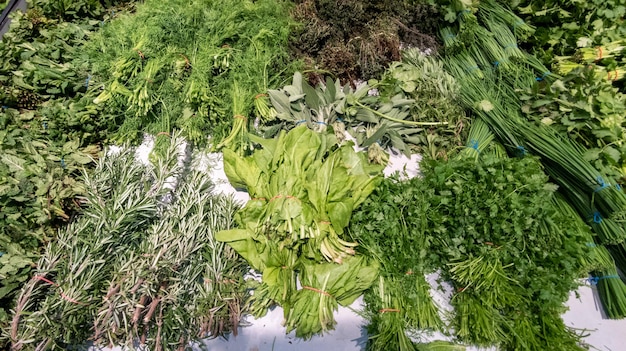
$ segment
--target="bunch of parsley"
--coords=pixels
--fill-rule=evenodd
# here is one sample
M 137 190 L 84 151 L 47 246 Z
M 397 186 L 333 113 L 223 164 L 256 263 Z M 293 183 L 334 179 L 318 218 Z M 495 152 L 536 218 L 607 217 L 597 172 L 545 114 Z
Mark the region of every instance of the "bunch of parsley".
M 445 162 L 435 160 L 422 162 L 423 177 L 405 181 L 387 178 L 353 216 L 350 233 L 362 244 L 361 250 L 381 260 L 381 276 L 385 279 L 387 296 L 404 297 L 407 289 L 393 281 L 405 279 L 415 272 L 422 274 L 438 270 L 455 287 L 451 302 L 455 308 L 454 315 L 449 321 L 448 330 L 464 343 L 499 346 L 503 350 L 530 349 L 577 350 L 577 337 L 561 322 L 560 313 L 570 291 L 576 287 L 576 279 L 585 270 L 579 257 L 587 255 L 588 228 L 573 220 L 553 202 L 556 186 L 550 183 L 535 158 L 505 158 L 485 153 L 478 159 L 462 157 Z M 374 325 L 383 325 L 379 318 L 390 313 L 386 306 L 381 307 L 383 295 L 371 289 L 366 295 L 369 313 Z M 424 323 L 416 329 L 408 310 L 399 305 L 397 313 L 405 318 L 395 321 L 410 331 L 418 329 L 437 329 L 438 325 Z M 430 294 L 424 292 L 414 300 L 431 300 Z M 369 330 L 372 335 L 380 334 L 380 330 Z M 428 315 L 422 315 L 421 322 L 428 321 Z

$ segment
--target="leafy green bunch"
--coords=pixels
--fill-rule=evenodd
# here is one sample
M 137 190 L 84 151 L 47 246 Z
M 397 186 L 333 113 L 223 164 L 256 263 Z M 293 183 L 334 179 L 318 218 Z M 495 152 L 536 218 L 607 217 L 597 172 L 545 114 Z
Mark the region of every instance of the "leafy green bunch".
M 441 61 L 432 56 L 428 56 L 415 49 L 408 49 L 403 51 L 402 61 L 392 63 L 379 80 L 370 80 L 371 86 L 376 88 L 382 97 L 393 96 L 402 93 L 414 101 L 410 106 L 410 113 L 412 121 L 433 122 L 433 125 L 417 126 L 413 128 L 418 132 L 410 135 L 405 131 L 400 135 L 406 135 L 405 139 L 413 145 L 412 151 L 427 155 L 432 158 L 445 157 L 465 140 L 468 122 L 464 111 L 459 102 L 459 86 L 454 78 L 446 72 Z
M 527 118 L 543 124 L 550 125 L 556 130 L 578 142 L 586 148 L 585 156 L 587 160 L 593 162 L 596 168 L 617 179 L 624 177 L 624 170 L 626 151 L 624 143 L 624 132 L 626 107 L 624 105 L 624 95 L 617 90 L 611 83 L 595 79 L 593 70 L 580 70 L 567 75 L 562 79 L 544 86 L 537 86 L 522 97 L 523 102 L 522 111 Z
M 333 135 L 316 133 L 302 126 L 287 133 L 283 132 L 275 139 L 253 138 L 262 148 L 248 157 L 239 157 L 228 149 L 224 151 L 226 175 L 234 186 L 247 189 L 252 199 L 237 216 L 240 227 L 229 232 L 220 233 L 220 237 L 230 242 L 231 246 L 252 249 L 251 243 L 258 242 L 263 247 L 266 242 L 276 240 L 284 242 L 283 246 L 292 248 L 315 261 L 328 261 L 341 263 L 342 259 L 353 254 L 352 245 L 340 239 L 353 211 L 375 188 L 380 179 L 378 175 L 383 167 L 369 164 L 362 153 L 355 152 L 350 143 L 338 147 Z M 251 252 L 243 254 L 249 261 L 260 263 L 251 265 L 258 269 L 263 269 L 262 259 Z
M 349 134 L 356 140 L 359 147 L 367 147 L 370 159 L 384 164 L 388 157 L 382 148 L 392 147 L 408 156 L 412 153 L 421 152 L 434 158 L 443 157 L 460 145 L 460 140 L 464 135 L 463 131 L 466 123 L 464 111 L 456 101 L 459 88 L 454 79 L 444 71 L 442 64 L 435 59 L 426 56 L 414 48 L 406 51 L 402 62 L 393 63 L 380 80 L 373 80 L 354 89 L 347 84 L 342 86 L 339 80 L 333 81 L 327 78 L 325 83 L 312 87 L 299 72 L 295 73 L 291 84 L 279 89 L 268 90 L 268 94 L 272 109 L 260 103 L 258 110 L 268 116 L 263 122 L 262 129 L 266 135 L 274 135 L 279 130 L 289 130 L 301 124 L 305 124 L 315 131 L 322 132 L 332 126 L 338 138 L 343 139 Z
M 270 131 L 283 129 L 288 130 L 303 123 L 317 132 L 323 132 L 327 130 L 328 126 L 339 123 L 346 113 L 346 95 L 354 92 L 348 85 L 342 86 L 338 79 L 334 82 L 330 79 L 326 80 L 325 85 L 318 85 L 315 89 L 304 80 L 301 73 L 296 72 L 292 80 L 292 84 L 279 89 L 270 89 L 268 93 L 270 101 L 274 109 L 274 117 L 280 122 L 271 126 Z
M 620 19 L 625 15 L 626 9 L 621 1 L 603 1 L 599 0 L 583 1 L 552 0 L 546 1 L 523 0 L 521 1 L 501 1 L 515 6 L 515 10 L 522 16 L 524 20 L 534 25 L 537 29 L 534 35 L 528 39 L 528 46 L 532 48 L 540 58 L 547 62 L 558 56 L 566 56 L 574 54 L 578 47 L 591 47 L 604 44 L 623 39 L 626 34 L 626 28 Z
M 111 8 L 131 2 L 130 0 L 43 0 L 34 0 L 29 3 L 33 7 L 40 9 L 43 14 L 47 17 L 61 19 L 69 21 L 87 18 L 97 18 L 99 19 L 110 13 Z
M 25 12 L 16 11 L 12 21 L 11 30 L 4 35 L 0 45 L 0 101 L 4 106 L 23 108 L 34 110 L 40 103 L 55 97 L 71 97 L 86 90 L 88 75 L 88 63 L 82 48 L 89 37 L 98 27 L 99 22 L 85 18 L 75 22 L 66 22 L 62 20 L 45 17 L 37 6 Z
M 469 293 L 475 308 L 482 305 L 492 309 L 486 316 L 499 316 L 511 314 L 510 319 L 517 320 L 516 310 L 534 311 L 539 316 L 557 316 L 570 291 L 576 286 L 575 280 L 585 268 L 578 265 L 578 257 L 586 254 L 586 235 L 573 225 L 571 219 L 548 200 L 554 196 L 555 186 L 549 183 L 536 159 L 528 157 L 521 159 L 503 159 L 485 156 L 477 162 L 462 160 L 441 164 L 424 165 L 425 182 L 433 211 L 427 216 L 435 225 L 427 227 L 426 236 L 435 238 L 433 245 L 438 257 L 431 257 L 439 266 L 451 262 L 448 268 L 459 297 Z M 528 332 L 522 333 L 509 323 L 493 318 L 481 319 L 489 324 L 472 323 L 457 314 L 459 330 L 469 332 L 464 337 L 473 342 L 500 342 L 505 349 L 542 349 L 547 345 L 564 343 L 560 346 L 553 345 L 550 349 L 566 349 L 571 344 L 564 329 L 560 339 L 553 340 L 543 329 L 534 334 L 535 342 L 527 342 Z M 485 259 L 487 266 L 474 268 L 469 263 L 477 259 Z M 497 337 L 493 333 L 492 323 L 497 323 L 504 333 Z M 532 315 L 527 315 L 528 323 L 534 324 Z M 518 335 L 503 339 L 502 335 Z M 493 274 L 490 279 L 482 274 Z M 487 284 L 480 289 L 479 283 Z M 468 274 L 464 279 L 461 272 Z M 480 335 L 481 326 L 485 333 Z
M 331 125 L 340 140 L 346 139 L 348 133 L 355 137 L 359 146 L 366 147 L 377 145 L 381 155 L 377 157 L 372 157 L 370 147 L 370 159 L 376 159 L 381 163 L 386 163 L 386 158 L 380 146 L 392 146 L 408 155 L 411 151 L 406 139 L 411 135 L 422 130 L 409 126 L 439 124 L 441 122 L 424 122 L 411 120 L 410 107 L 413 100 L 409 99 L 402 93 L 381 97 L 368 95 L 371 86 L 364 84 L 355 90 L 347 84 L 343 87 L 338 80 L 327 79 L 325 84 L 320 84 L 313 88 L 303 79 L 301 73 L 295 72 L 292 84 L 276 90 L 269 90 L 269 98 L 274 110 L 273 122 L 269 122 L 265 128 L 265 134 L 274 135 L 279 130 L 290 130 L 298 125 L 303 124 L 318 132 L 325 132 Z
M 277 84 L 285 70 L 289 70 L 287 43 L 291 22 L 287 11 L 289 7 L 283 0 L 268 0 L 256 1 L 242 0 L 216 1 L 197 0 L 191 1 L 147 2 L 138 6 L 135 13 L 119 16 L 92 38 L 87 52 L 93 63 L 93 84 L 100 89 L 94 101 L 104 107 L 103 116 L 122 116 L 124 120 L 114 138 L 119 141 L 138 140 L 144 132 L 155 133 L 168 133 L 173 128 L 181 129 L 189 141 L 206 145 L 210 136 L 218 141 L 229 133 L 231 126 L 235 125 L 236 134 L 245 129 L 241 122 L 250 120 L 255 95 L 266 91 L 269 85 Z M 222 144 L 230 144 L 235 135 Z
M 16 293 L 30 275 L 41 248 L 55 237 L 58 228 L 67 223 L 80 207 L 77 197 L 84 194 L 84 186 L 78 179 L 83 168 L 90 167 L 100 150 L 100 143 L 106 136 L 106 121 L 93 118 L 97 111 L 90 107 L 94 104 L 83 96 L 88 84 L 87 63 L 81 48 L 92 33 L 98 28 L 100 21 L 86 16 L 71 22 L 49 14 L 42 7 L 46 2 L 40 1 L 32 5 L 27 12 L 16 11 L 13 15 L 11 30 L 4 35 L 0 45 L 0 102 L 2 106 L 0 113 L 0 196 L 0 252 L 2 263 L 0 275 L 0 327 L 8 328 L 8 313 L 15 305 Z
M 297 335 L 305 338 L 332 328 L 334 321 L 332 314 L 338 303 L 345 306 L 353 302 L 376 278 L 377 266 L 362 257 L 354 257 L 356 243 L 348 242 L 345 231 L 353 212 L 378 185 L 382 166 L 369 164 L 366 154 L 355 152 L 352 143 L 338 144 L 334 135 L 325 133 L 318 134 L 302 125 L 287 133 L 283 131 L 275 139 L 266 139 L 250 136 L 251 140 L 261 146 L 251 155 L 243 158 L 229 148 L 224 150 L 225 171 L 231 183 L 238 188 L 245 188 L 252 198 L 235 217 L 238 228 L 219 232 L 216 239 L 226 242 L 248 261 L 251 266 L 263 275 L 262 284 L 255 291 L 254 313 L 263 315 L 272 304 L 280 304 L 284 308 L 288 329 L 296 329 Z M 311 295 L 317 295 L 319 304 L 310 304 Z M 300 290 L 295 289 L 298 276 L 302 286 Z
M 81 170 L 96 158 L 99 151 L 98 146 L 81 147 L 78 139 L 70 139 L 63 143 L 55 142 L 30 130 L 37 121 L 33 112 L 21 113 L 13 109 L 0 110 L 0 249 L 2 265 L 0 272 L 0 325 L 4 329 L 8 324 L 8 312 L 13 306 L 13 300 L 22 283 L 28 278 L 40 247 L 55 236 L 57 228 L 65 223 L 79 207 L 75 198 L 83 193 L 84 189 L 81 183 L 76 179 L 80 174 Z
M 400 304 L 384 306 L 384 296 L 390 296 L 392 300 L 405 299 L 406 288 L 394 282 L 411 279 L 409 273 L 425 274 L 437 269 L 453 284 L 454 292 L 451 302 L 455 309 L 451 321 L 455 334 L 461 342 L 485 345 L 497 345 L 504 350 L 576 349 L 576 339 L 559 318 L 559 314 L 570 290 L 576 287 L 576 280 L 588 267 L 580 258 L 588 254 L 587 243 L 591 237 L 588 227 L 570 218 L 571 213 L 560 210 L 551 199 L 555 197 L 556 186 L 549 183 L 537 160 L 531 157 L 508 159 L 487 150 L 482 150 L 480 158 L 461 156 L 444 162 L 432 160 L 421 163 L 423 177 L 404 182 L 393 179 L 386 179 L 377 191 L 354 213 L 350 228 L 351 235 L 362 245 L 360 249 L 381 261 L 381 275 L 385 280 L 385 295 L 371 290 L 366 296 L 373 327 L 409 330 L 446 328 L 440 323 L 425 323 L 439 320 L 423 312 L 418 318 L 423 324 L 415 323 L 410 311 Z M 413 298 L 412 304 L 431 300 L 428 286 Z M 399 318 L 390 315 L 384 308 L 398 309 Z M 382 349 L 373 338 L 371 349 Z M 387 329 L 372 330 L 373 336 Z M 397 318 L 382 324 L 383 318 Z

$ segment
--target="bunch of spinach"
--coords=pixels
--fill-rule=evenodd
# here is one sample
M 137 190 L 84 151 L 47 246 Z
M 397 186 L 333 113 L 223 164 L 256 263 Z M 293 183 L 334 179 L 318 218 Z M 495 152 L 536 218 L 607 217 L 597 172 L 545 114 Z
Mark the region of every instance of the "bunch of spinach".
M 275 139 L 250 138 L 261 146 L 251 156 L 243 157 L 228 149 L 224 150 L 225 172 L 234 187 L 245 188 L 252 198 L 234 217 L 239 228 L 219 232 L 216 239 L 226 242 L 248 261 L 253 268 L 263 274 L 262 284 L 255 293 L 256 314 L 264 314 L 267 307 L 277 303 L 283 306 L 289 330 L 296 329 L 297 335 L 306 338 L 329 329 L 335 324 L 332 314 L 338 303 L 344 305 L 352 303 L 376 278 L 377 267 L 363 258 L 354 258 L 356 243 L 348 242 L 345 232 L 353 210 L 361 204 L 381 180 L 382 166 L 369 164 L 366 155 L 355 152 L 350 142 L 339 146 L 333 134 L 319 134 L 301 125 L 287 133 L 283 131 Z M 309 299 L 313 293 L 320 299 L 318 304 L 310 304 Z M 296 290 L 296 279 L 299 272 L 302 289 Z

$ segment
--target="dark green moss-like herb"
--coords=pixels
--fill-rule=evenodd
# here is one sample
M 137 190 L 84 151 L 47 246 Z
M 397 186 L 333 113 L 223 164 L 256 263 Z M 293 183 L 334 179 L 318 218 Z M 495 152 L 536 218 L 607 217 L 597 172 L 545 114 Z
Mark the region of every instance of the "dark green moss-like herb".
M 389 0 L 381 1 L 369 1 L 300 0 L 292 13 L 293 18 L 302 23 L 301 29 L 293 35 L 291 43 L 295 56 L 304 60 L 311 72 L 309 77 L 315 84 L 320 78 L 320 74 L 331 73 L 345 83 L 360 79 L 372 78 L 380 75 L 391 61 L 397 61 L 401 58 L 399 49 L 402 45 L 434 50 L 438 47 L 436 36 L 437 14 L 436 8 L 423 1 Z

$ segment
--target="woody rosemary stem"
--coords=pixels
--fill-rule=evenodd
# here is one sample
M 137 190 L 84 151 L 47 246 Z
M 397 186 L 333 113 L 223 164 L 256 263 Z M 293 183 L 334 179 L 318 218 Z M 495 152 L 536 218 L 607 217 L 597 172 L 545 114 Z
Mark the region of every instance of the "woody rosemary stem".
M 430 126 L 446 125 L 449 123 L 447 122 L 427 122 L 407 121 L 403 120 L 394 118 L 381 113 L 363 104 L 356 100 L 355 104 L 360 107 L 369 111 L 380 117 L 387 119 L 394 122 L 411 125 Z

